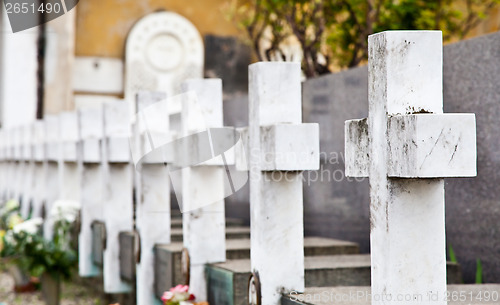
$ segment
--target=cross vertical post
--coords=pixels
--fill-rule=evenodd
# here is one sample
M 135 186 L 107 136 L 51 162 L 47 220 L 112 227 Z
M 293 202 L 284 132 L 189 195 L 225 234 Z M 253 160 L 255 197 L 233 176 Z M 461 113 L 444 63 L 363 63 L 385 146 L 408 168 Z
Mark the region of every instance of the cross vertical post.
M 102 151 L 104 182 L 106 186 L 104 193 L 104 198 L 103 217 L 106 229 L 105 248 L 103 256 L 103 267 L 104 289 L 105 293 L 123 293 L 131 291 L 131 286 L 120 278 L 119 241 L 119 233 L 125 231 L 133 231 L 133 183 L 131 162 L 129 140 L 131 133 L 131 129 L 128 104 L 122 101 L 108 103 L 104 105 L 104 139 L 101 145 Z
M 101 154 L 101 145 L 104 134 L 103 127 L 103 108 L 101 104 L 95 107 L 86 108 L 78 110 L 79 134 L 79 151 L 81 166 L 81 177 L 80 184 L 81 190 L 80 197 L 81 207 L 80 218 L 79 249 L 79 275 L 83 277 L 94 277 L 101 274 L 101 270 L 93 263 L 92 252 L 92 234 L 91 225 L 94 221 L 103 220 L 103 196 L 104 188 L 103 170 Z
M 302 124 L 301 75 L 300 63 L 257 63 L 249 66 L 249 150 L 251 238 L 251 267 L 254 274 L 254 282 L 259 281 L 261 296 L 250 296 L 250 300 L 256 297 L 261 299 L 263 305 L 278 305 L 282 293 L 304 290 L 304 247 L 302 170 L 319 170 L 319 124 Z
M 167 109 L 169 105 L 165 93 L 161 92 L 142 91 L 136 94 L 136 108 L 138 112 L 135 120 L 134 140 L 135 148 L 139 154 L 136 159 L 144 158 L 143 162 L 136 164 L 136 194 L 137 198 L 136 211 L 136 229 L 138 233 L 136 238 L 140 239 L 140 253 L 136 267 L 137 305 L 144 305 L 154 304 L 160 302 L 155 298 L 154 285 L 154 244 L 170 244 L 171 226 L 170 182 L 168 177 L 167 166 L 171 161 L 168 157 L 162 154 L 161 144 L 168 143 L 169 133 L 169 117 Z
M 223 166 L 226 165 L 220 157 L 209 160 L 204 164 L 197 164 L 197 156 L 204 155 L 212 149 L 211 145 L 215 145 L 210 137 L 211 128 L 223 128 L 222 95 L 222 79 L 188 79 L 182 85 L 183 92 L 188 92 L 182 102 L 180 137 L 181 141 L 193 139 L 198 135 L 207 135 L 203 132 L 208 132 L 209 137 L 191 142 L 196 146 L 188 145 L 182 145 L 178 151 L 182 152 L 178 157 L 178 161 L 182 166 L 182 193 L 183 241 L 186 251 L 183 255 L 190 258 L 184 257 L 184 263 L 190 262 L 185 268 L 189 270 L 189 281 L 190 291 L 200 300 L 207 300 L 207 285 L 205 277 L 205 264 L 210 263 L 224 262 L 226 258 L 225 231 L 225 213 L 224 200 L 225 196 L 224 179 L 225 170 Z M 207 146 L 195 145 L 206 142 Z M 194 99 L 188 94 L 193 94 Z

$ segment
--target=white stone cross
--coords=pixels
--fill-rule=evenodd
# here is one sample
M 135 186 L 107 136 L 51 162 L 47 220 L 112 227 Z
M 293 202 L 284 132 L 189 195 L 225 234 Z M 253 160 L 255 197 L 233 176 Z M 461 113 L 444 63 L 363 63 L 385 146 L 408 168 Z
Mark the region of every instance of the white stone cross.
M 45 137 L 44 136 L 45 144 L 45 149 L 47 166 L 45 172 L 46 177 L 44 178 L 46 190 L 45 201 L 43 207 L 43 215 L 45 218 L 43 233 L 45 239 L 51 240 L 53 235 L 52 226 L 49 216 L 52 207 L 55 201 L 59 198 L 60 192 L 59 188 L 60 186 L 60 180 L 59 163 L 61 160 L 61 150 L 59 122 L 60 117 L 53 115 L 47 115 L 44 117 Z
M 6 139 L 6 144 L 7 176 L 10 180 L 10 183 L 6 183 L 6 196 L 7 200 L 13 199 L 15 196 L 16 169 L 16 164 L 14 154 L 14 143 L 15 135 L 11 127 L 5 130 L 6 134 L 5 133 Z
M 0 129 L 0 198 L 4 203 L 7 199 L 6 192 L 8 184 L 8 169 L 9 163 L 7 157 L 7 149 L 8 145 L 7 133 L 6 129 Z
M 299 63 L 257 63 L 249 66 L 249 148 L 251 235 L 251 264 L 254 278 L 253 283 L 259 282 L 261 295 L 250 295 L 250 300 L 261 297 L 261 305 L 275 305 L 280 303 L 281 292 L 304 291 L 303 195 L 302 170 L 319 170 L 319 124 L 302 124 L 301 87 L 301 71 Z
M 23 130 L 19 125 L 15 127 L 11 128 L 12 144 L 12 163 L 14 172 L 13 194 L 13 198 L 18 200 L 22 197 L 23 193 L 23 185 L 25 164 L 22 161 L 22 146 Z
M 42 217 L 42 211 L 44 203 L 46 199 L 46 191 L 47 193 L 46 180 L 47 162 L 45 144 L 45 124 L 43 120 L 36 120 L 32 126 L 32 141 L 34 160 L 35 164 L 34 165 L 33 192 L 33 204 L 32 217 Z
M 80 185 L 80 173 L 78 165 L 77 151 L 78 131 L 78 125 L 76 112 L 62 112 L 56 118 L 46 117 L 47 131 L 47 154 L 50 162 L 47 170 L 48 179 L 53 179 L 57 180 L 57 186 L 53 192 L 49 190 L 51 196 L 47 196 L 47 201 L 45 213 L 46 219 L 44 226 L 44 237 L 47 239 L 52 239 L 54 222 L 59 215 L 58 206 L 53 205 L 56 200 L 69 200 L 73 201 L 78 205 Z
M 122 293 L 129 292 L 132 288 L 120 278 L 119 253 L 119 233 L 125 231 L 133 231 L 133 183 L 129 141 L 131 133 L 131 129 L 128 104 L 124 101 L 104 103 L 104 139 L 102 145 L 102 154 L 104 181 L 103 185 L 107 185 L 104 191 L 103 210 L 103 217 L 106 228 L 106 243 L 103 258 L 103 267 L 104 289 L 105 293 Z
M 79 128 L 77 112 L 62 112 L 59 116 L 61 149 L 60 178 L 60 188 L 59 186 L 60 194 L 59 199 L 68 200 L 79 201 L 80 197 L 80 171 L 78 165 L 78 152 Z
M 138 154 L 134 158 L 134 162 L 143 157 L 143 162 L 137 162 L 136 175 L 137 180 L 136 185 L 136 228 L 140 242 L 140 259 L 136 266 L 136 283 L 137 305 L 145 305 L 159 303 L 154 292 L 154 244 L 170 244 L 171 227 L 170 182 L 166 165 L 172 161 L 172 156 L 162 154 L 162 145 L 171 141 L 169 130 L 169 104 L 166 100 L 166 94 L 161 92 L 141 92 L 137 93 L 136 108 L 138 112 L 135 122 L 134 143 L 138 145 L 136 149 Z
M 22 198 L 20 203 L 21 205 L 21 215 L 26 219 L 29 215 L 34 196 L 33 188 L 34 184 L 34 175 L 35 165 L 33 160 L 32 139 L 32 125 L 24 125 L 22 128 L 21 151 L 21 162 L 23 163 L 24 169 L 23 173 Z
M 96 106 L 89 108 L 83 108 L 78 111 L 79 132 L 79 152 L 81 165 L 80 196 L 81 211 L 80 213 L 79 254 L 79 275 L 83 277 L 93 277 L 99 275 L 102 271 L 93 263 L 92 248 L 92 233 L 91 224 L 95 221 L 103 221 L 103 198 L 104 187 L 103 170 L 101 154 L 101 145 L 104 134 L 103 125 L 103 107 L 101 103 Z
M 7 181 L 11 181 L 8 183 L 6 183 L 5 195 L 7 200 L 14 198 L 15 174 L 15 160 L 13 150 L 14 152 L 14 134 L 12 129 L 5 129 L 5 157 L 7 162 L 6 166 L 7 176 Z
M 200 300 L 207 300 L 207 285 L 205 277 L 205 264 L 209 263 L 224 262 L 226 258 L 225 235 L 225 210 L 224 206 L 225 190 L 225 174 L 224 161 L 231 162 L 221 156 L 209 160 L 199 165 L 196 159 L 208 152 L 214 144 L 211 135 L 212 128 L 223 128 L 222 97 L 222 81 L 218 79 L 191 79 L 184 82 L 182 86 L 184 93 L 193 94 L 193 98 L 186 98 L 182 104 L 180 139 L 185 142 L 178 155 L 177 164 L 182 163 L 182 203 L 181 208 L 183 219 L 183 243 L 188 252 L 183 254 L 189 256 L 189 265 L 183 268 L 189 268 L 189 281 L 190 291 Z M 204 132 L 208 132 L 208 138 L 203 139 Z M 234 162 L 234 158 L 228 157 Z
M 371 197 L 371 282 L 372 304 L 386 304 L 387 300 L 401 298 L 422 304 L 446 305 L 446 267 L 444 177 L 472 177 L 476 175 L 476 131 L 474 114 L 443 114 L 442 71 L 442 33 L 438 31 L 390 31 L 369 36 L 369 119 L 346 121 L 346 175 L 352 177 L 369 177 Z

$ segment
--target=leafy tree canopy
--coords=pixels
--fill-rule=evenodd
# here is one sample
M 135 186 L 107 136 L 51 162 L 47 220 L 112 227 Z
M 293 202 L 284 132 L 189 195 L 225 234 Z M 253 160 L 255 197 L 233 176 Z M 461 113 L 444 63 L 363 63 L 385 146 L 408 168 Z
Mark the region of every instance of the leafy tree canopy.
M 367 59 L 367 39 L 369 35 L 386 30 L 442 30 L 445 42 L 455 38 L 463 38 L 485 17 L 490 10 L 500 3 L 500 0 L 321 0 L 232 0 L 227 10 L 229 16 L 245 31 L 250 42 L 259 59 L 268 61 L 278 58 L 284 60 L 288 60 L 284 42 L 292 36 L 299 42 L 303 56 L 302 66 L 306 76 L 311 77 L 329 72 L 332 66 L 344 68 L 357 66 Z

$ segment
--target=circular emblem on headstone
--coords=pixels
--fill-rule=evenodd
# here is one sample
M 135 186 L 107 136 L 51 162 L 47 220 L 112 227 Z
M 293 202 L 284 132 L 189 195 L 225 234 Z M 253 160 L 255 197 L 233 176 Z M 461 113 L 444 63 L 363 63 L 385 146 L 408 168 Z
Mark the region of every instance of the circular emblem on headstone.
M 190 277 L 190 259 L 189 252 L 187 248 L 183 248 L 181 256 L 181 267 L 182 275 L 184 279 L 184 283 L 185 285 L 189 285 Z
M 184 52 L 184 48 L 180 40 L 176 37 L 172 35 L 168 34 L 161 34 L 155 36 L 147 43 L 146 50 L 146 57 L 149 62 L 151 66 L 160 71 L 167 72 L 175 69 L 180 66 L 185 55 Z
M 257 272 L 252 273 L 252 274 L 249 279 L 248 286 L 248 295 L 249 305 L 261 305 L 261 289 L 260 280 Z
M 204 50 L 202 37 L 194 25 L 181 15 L 171 12 L 163 11 L 149 14 L 138 21 L 131 30 L 127 38 L 125 64 L 125 83 L 124 94 L 130 108 L 130 113 L 136 113 L 135 98 L 137 92 L 145 90 L 166 92 L 170 96 L 180 93 L 179 88 L 181 83 L 188 78 L 203 78 Z

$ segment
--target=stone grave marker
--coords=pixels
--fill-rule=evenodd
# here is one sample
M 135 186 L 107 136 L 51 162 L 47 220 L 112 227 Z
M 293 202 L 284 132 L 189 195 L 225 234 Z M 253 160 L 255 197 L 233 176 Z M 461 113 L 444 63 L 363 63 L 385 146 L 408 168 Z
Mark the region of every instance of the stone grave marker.
M 371 288 L 372 304 L 384 304 L 388 298 L 402 295 L 421 304 L 446 304 L 446 256 L 444 202 L 444 177 L 472 177 L 476 175 L 476 133 L 474 114 L 443 114 L 442 65 L 442 33 L 438 31 L 389 31 L 369 36 L 369 119 L 346 121 L 346 175 L 353 177 L 369 177 L 371 192 Z
M 215 158 L 213 146 L 217 145 L 211 135 L 216 132 L 213 128 L 223 128 L 222 97 L 222 79 L 192 79 L 183 82 L 183 91 L 188 94 L 193 93 L 195 98 L 183 99 L 181 119 L 181 139 L 186 140 L 177 157 L 186 157 L 180 163 L 187 167 L 182 168 L 182 201 L 181 210 L 183 214 L 183 241 L 185 249 L 183 253 L 183 267 L 188 273 L 188 279 L 191 293 L 195 294 L 198 300 L 207 300 L 207 285 L 205 277 L 205 264 L 225 261 L 226 257 L 225 232 L 225 211 L 224 207 L 225 187 L 225 174 L 228 164 L 224 152 L 216 159 L 208 160 L 209 164 L 204 166 L 199 166 L 199 158 L 212 150 L 212 157 Z M 200 140 L 187 144 L 193 136 L 200 135 Z M 203 139 L 204 132 L 208 132 L 208 137 Z
M 22 202 L 24 175 L 25 165 L 22 161 L 22 143 L 23 131 L 20 126 L 16 126 L 11 129 L 12 135 L 12 146 L 13 156 L 12 154 L 14 179 L 13 188 L 13 197 L 20 203 Z
M 251 235 L 251 266 L 253 273 L 249 286 L 249 301 L 253 304 L 274 305 L 279 303 L 282 291 L 304 291 L 304 248 L 302 174 L 302 170 L 317 170 L 319 166 L 319 124 L 302 124 L 301 89 L 301 71 L 299 63 L 257 63 L 249 66 L 249 148 Z
M 201 37 L 194 25 L 182 16 L 172 12 L 157 12 L 148 15 L 137 22 L 129 33 L 126 44 L 125 75 L 125 99 L 129 103 L 130 113 L 136 113 L 135 102 L 136 94 L 140 91 L 161 91 L 166 92 L 168 96 L 179 93 L 181 82 L 189 78 L 203 78 L 204 49 Z
M 15 171 L 14 173 L 15 166 L 13 150 L 13 133 L 11 129 L 5 129 L 6 143 L 5 147 L 6 151 L 6 155 L 7 165 L 6 163 L 7 178 L 15 182 Z M 5 193 L 6 199 L 9 200 L 13 198 L 14 194 L 13 190 L 14 186 L 13 183 L 6 183 Z
M 78 145 L 81 165 L 81 178 L 80 185 L 81 189 L 80 198 L 81 204 L 80 221 L 79 244 L 79 275 L 82 277 L 93 277 L 99 275 L 102 271 L 93 263 L 92 246 L 92 223 L 97 220 L 103 221 L 103 194 L 104 190 L 103 183 L 103 170 L 101 154 L 101 147 L 103 136 L 103 107 L 100 103 L 95 106 L 78 110 L 79 134 L 79 141 Z
M 64 112 L 59 115 L 60 117 L 59 123 L 60 123 L 61 160 L 60 191 L 59 199 L 65 200 L 80 201 L 80 170 L 78 164 L 78 149 L 79 131 L 78 116 L 77 112 Z
M 22 128 L 21 151 L 21 162 L 23 163 L 24 171 L 24 175 L 22 183 L 22 195 L 20 205 L 21 203 L 21 214 L 24 218 L 28 218 L 32 212 L 33 194 L 34 165 L 33 158 L 33 152 L 31 143 L 32 141 L 32 125 L 24 125 Z
M 162 146 L 172 141 L 169 132 L 169 114 L 170 100 L 166 101 L 166 94 L 162 92 L 148 92 L 142 91 L 137 94 L 136 107 L 138 111 L 135 121 L 134 144 L 138 145 L 134 151 L 134 162 L 136 166 L 136 193 L 137 197 L 136 214 L 136 225 L 138 244 L 140 248 L 138 255 L 133 262 L 137 264 L 135 269 L 137 293 L 137 304 L 160 304 L 154 293 L 154 248 L 155 244 L 170 244 L 170 223 L 171 217 L 170 208 L 170 181 L 168 177 L 167 164 L 171 162 L 173 156 L 163 153 Z
M 119 243 L 119 233 L 123 231 L 131 231 L 133 228 L 133 183 L 129 141 L 131 129 L 128 104 L 123 101 L 117 101 L 104 104 L 104 138 L 102 142 L 102 154 L 104 181 L 106 188 L 104 191 L 103 210 L 103 220 L 105 224 L 105 247 L 103 255 L 103 267 L 104 289 L 105 293 L 125 293 L 131 290 L 130 285 L 123 281 L 120 276 Z
M 32 140 L 34 159 L 34 168 L 33 191 L 33 204 L 32 217 L 42 217 L 42 212 L 44 204 L 46 200 L 47 187 L 46 186 L 46 173 L 48 165 L 45 144 L 45 122 L 42 120 L 36 120 L 32 126 Z
M 6 143 L 7 145 L 6 130 L 4 129 L 0 129 L 0 199 L 5 202 L 6 198 L 5 192 L 7 184 L 7 178 L 8 164 L 6 156 Z
M 61 160 L 59 117 L 54 115 L 47 115 L 44 117 L 45 137 L 45 147 L 47 164 L 45 181 L 46 190 L 45 201 L 42 210 L 42 217 L 44 217 L 44 224 L 43 233 L 45 239 L 51 240 L 53 235 L 52 228 L 52 224 L 49 218 L 49 214 L 51 210 L 53 203 L 59 198 L 60 192 L 59 188 L 61 184 L 60 183 L 59 163 Z

